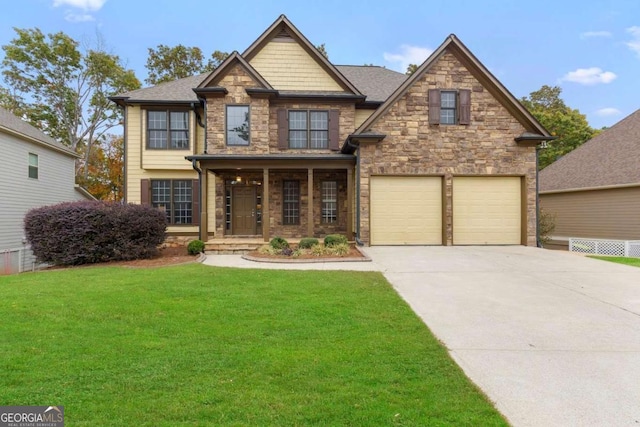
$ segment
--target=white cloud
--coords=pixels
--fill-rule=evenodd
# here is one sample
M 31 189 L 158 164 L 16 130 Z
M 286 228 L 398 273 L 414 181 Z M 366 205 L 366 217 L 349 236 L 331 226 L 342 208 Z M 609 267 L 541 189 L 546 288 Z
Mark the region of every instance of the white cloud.
M 584 39 L 588 38 L 601 37 L 608 38 L 612 37 L 612 33 L 608 31 L 588 31 L 580 34 L 580 38 Z
M 640 56 L 640 26 L 633 26 L 625 30 L 632 36 L 632 40 L 625 43 L 631 50 Z
M 414 46 L 404 44 L 400 46 L 400 53 L 389 53 L 385 52 L 383 55 L 385 61 L 392 63 L 397 63 L 398 65 L 396 69 L 401 72 L 405 72 L 409 64 L 421 65 L 424 61 L 433 51 L 432 49 L 424 47 Z
M 107 0 L 53 0 L 53 6 L 57 7 L 65 5 L 68 6 L 82 9 L 85 11 L 96 11 L 102 8 Z
M 606 107 L 608 108 L 603 108 L 596 111 L 595 114 L 602 117 L 613 116 L 620 115 L 621 111 L 616 108 L 610 107 Z
M 64 19 L 69 22 L 75 23 L 93 21 L 96 19 L 91 15 L 89 14 L 75 14 L 69 11 L 68 10 L 65 14 L 65 18 Z
M 608 71 L 603 71 L 601 68 L 595 67 L 584 69 L 579 69 L 569 72 L 562 77 L 559 81 L 565 81 L 577 83 L 585 85 L 593 85 L 602 83 L 606 84 L 611 82 L 618 77 L 615 73 Z

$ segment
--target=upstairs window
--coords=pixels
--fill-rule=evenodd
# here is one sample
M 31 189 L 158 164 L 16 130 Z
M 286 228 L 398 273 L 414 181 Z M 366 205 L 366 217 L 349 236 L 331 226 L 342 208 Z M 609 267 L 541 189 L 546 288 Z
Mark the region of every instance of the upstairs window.
M 230 146 L 244 146 L 249 145 L 250 137 L 250 133 L 249 106 L 245 105 L 228 105 L 226 108 L 226 143 Z
M 290 110 L 289 113 L 289 148 L 297 148 L 324 149 L 328 148 L 329 119 L 327 111 Z
M 147 122 L 148 133 L 147 146 L 150 149 L 167 149 L 180 150 L 189 148 L 189 113 L 186 111 L 157 111 L 148 111 Z
M 38 179 L 38 156 L 37 154 L 29 153 L 28 157 L 29 161 L 28 170 L 28 176 L 29 178 Z
M 431 89 L 428 91 L 429 119 L 429 124 L 434 125 L 466 125 L 470 124 L 471 117 L 471 106 L 470 97 L 471 91 L 467 89 L 454 90 L 448 89 L 444 90 L 436 89 Z
M 440 124 L 456 124 L 457 114 L 457 93 L 453 91 L 442 91 L 440 94 Z
M 293 149 L 328 149 L 334 151 L 340 150 L 340 145 L 339 110 L 296 110 L 278 109 L 277 114 L 278 140 L 278 148 L 282 150 Z

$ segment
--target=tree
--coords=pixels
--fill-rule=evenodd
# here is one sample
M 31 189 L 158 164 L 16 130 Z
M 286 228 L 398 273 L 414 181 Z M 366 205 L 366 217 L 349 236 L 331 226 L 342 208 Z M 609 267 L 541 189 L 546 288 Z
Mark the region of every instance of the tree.
M 547 143 L 547 148 L 540 151 L 539 162 L 539 168 L 542 169 L 595 136 L 598 132 L 589 126 L 586 116 L 580 113 L 579 110 L 568 107 L 560 96 L 562 89 L 557 86 L 552 87 L 545 85 L 538 90 L 530 93 L 529 97 L 522 97 L 521 102 L 550 133 L 558 138 Z
M 200 48 L 196 47 L 186 47 L 181 44 L 173 47 L 160 44 L 154 49 L 149 47 L 148 51 L 149 55 L 147 59 L 146 66 L 148 72 L 148 76 L 145 82 L 151 85 L 155 85 L 203 73 L 212 71 L 218 66 L 228 57 L 228 53 L 216 50 L 212 54 L 209 60 L 205 63 L 203 54 Z
M 123 197 L 124 149 L 124 140 L 122 136 L 110 135 L 95 143 L 88 159 L 88 168 L 89 172 L 87 180 L 80 176 L 79 183 L 98 199 L 112 201 L 121 201 Z
M 416 64 L 409 64 L 408 66 L 405 74 L 409 76 L 413 74 L 418 69 L 418 65 Z
M 118 56 L 106 52 L 100 39 L 94 48 L 80 48 L 79 43 L 62 32 L 45 35 L 38 29 L 14 29 L 18 35 L 7 45 L 2 46 L 5 56 L 2 62 L 2 73 L 7 86 L 0 94 L 0 102 L 14 113 L 73 150 L 84 154 L 81 175 L 86 182 L 88 178 L 88 166 L 93 144 L 100 139 L 111 129 L 121 123 L 121 112 L 116 105 L 109 101 L 108 97 L 141 87 L 133 71 L 125 68 Z
M 316 46 L 317 49 L 328 61 L 329 57 L 324 43 L 320 44 L 321 45 Z

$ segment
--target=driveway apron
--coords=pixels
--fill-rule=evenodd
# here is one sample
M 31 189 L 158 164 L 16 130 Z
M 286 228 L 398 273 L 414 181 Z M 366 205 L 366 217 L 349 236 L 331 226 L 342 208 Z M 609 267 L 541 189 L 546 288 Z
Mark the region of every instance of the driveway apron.
M 518 246 L 496 246 L 492 247 L 373 247 L 365 249 L 397 291 L 448 349 L 454 359 L 514 426 L 617 426 L 640 425 L 640 269 L 588 258 L 569 253 Z

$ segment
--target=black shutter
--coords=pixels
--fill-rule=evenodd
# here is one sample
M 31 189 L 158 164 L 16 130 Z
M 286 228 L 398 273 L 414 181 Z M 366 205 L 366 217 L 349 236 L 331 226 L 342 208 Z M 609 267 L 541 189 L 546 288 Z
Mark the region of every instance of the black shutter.
M 328 137 L 329 139 L 328 146 L 330 150 L 336 151 L 340 150 L 339 133 L 339 110 L 330 110 L 328 120 L 329 118 L 328 127 Z
M 278 149 L 285 149 L 289 148 L 288 139 L 289 130 L 288 125 L 287 109 L 278 109 L 277 112 L 278 136 Z
M 140 200 L 142 205 L 151 205 L 150 200 L 150 180 L 148 179 L 143 179 L 139 182 L 141 182 L 141 196 Z
M 192 180 L 192 225 L 200 225 L 200 208 L 201 204 L 200 197 L 200 183 L 198 179 Z M 203 173 L 207 173 L 204 170 Z
M 429 110 L 428 114 L 429 118 L 429 124 L 434 125 L 440 123 L 440 113 L 441 103 L 440 94 L 440 90 L 436 89 L 428 89 L 428 100 Z
M 470 120 L 471 108 L 470 95 L 471 91 L 467 89 L 460 89 L 459 92 L 459 125 L 466 125 L 470 124 L 471 118 Z

